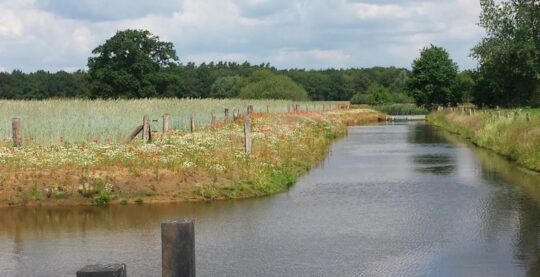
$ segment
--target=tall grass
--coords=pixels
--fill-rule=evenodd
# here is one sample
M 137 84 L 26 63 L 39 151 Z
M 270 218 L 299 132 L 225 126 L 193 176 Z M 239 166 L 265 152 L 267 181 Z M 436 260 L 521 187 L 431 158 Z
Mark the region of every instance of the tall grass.
M 423 115 L 428 113 L 427 109 L 423 107 L 419 107 L 414 104 L 388 104 L 386 105 L 380 105 L 372 107 L 374 109 L 381 112 L 385 113 L 389 115 Z
M 475 144 L 482 147 L 490 149 L 505 156 L 523 166 L 533 170 L 540 171 L 540 110 L 504 110 L 499 111 L 491 110 L 486 111 L 479 111 L 472 114 L 457 112 L 450 112 L 446 111 L 433 113 L 428 116 L 428 121 L 451 132 L 459 134 L 470 140 Z M 526 117 L 526 113 L 530 114 L 529 121 Z
M 161 116 L 166 113 L 170 114 L 171 128 L 176 129 L 187 129 L 192 114 L 194 115 L 197 128 L 210 125 L 211 112 L 214 112 L 218 120 L 223 119 L 225 107 L 229 109 L 232 117 L 232 109 L 237 108 L 245 112 L 247 105 L 253 105 L 255 112 L 267 112 L 267 106 L 270 112 L 286 112 L 291 104 L 299 104 L 303 110 L 307 105 L 310 110 L 322 110 L 324 104 L 327 108 L 336 106 L 338 102 L 296 102 L 276 100 L 243 100 L 233 99 L 227 100 L 205 99 L 153 99 L 131 100 L 76 100 L 59 99 L 55 100 L 31 101 L 22 101 L 0 100 L 0 140 L 11 140 L 11 119 L 19 116 L 22 120 L 23 135 L 27 142 L 42 144 L 55 144 L 60 142 L 62 137 L 65 142 L 78 143 L 97 140 L 102 141 L 118 141 L 125 137 L 132 129 L 141 124 L 143 115 L 148 114 L 152 121 L 152 130 L 161 130 Z

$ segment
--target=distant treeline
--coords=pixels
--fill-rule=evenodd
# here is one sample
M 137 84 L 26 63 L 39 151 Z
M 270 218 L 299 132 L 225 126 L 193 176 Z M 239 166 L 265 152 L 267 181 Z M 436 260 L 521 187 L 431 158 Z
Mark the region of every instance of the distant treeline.
M 306 91 L 311 100 L 349 100 L 356 95 L 364 95 L 370 87 L 382 87 L 399 102 L 412 102 L 405 94 L 405 84 L 409 73 L 407 69 L 391 67 L 379 67 L 360 69 L 345 69 L 305 70 L 301 69 L 279 70 L 269 64 L 253 65 L 249 63 L 219 62 L 217 63 L 203 63 L 199 65 L 192 63 L 173 65 L 161 69 L 154 79 L 161 80 L 148 95 L 137 95 L 126 92 L 113 92 L 108 95 L 103 95 L 103 90 L 94 90 L 90 74 L 85 71 L 78 71 L 71 73 L 61 71 L 54 73 L 42 70 L 31 73 L 26 73 L 16 70 L 10 73 L 4 72 L 0 73 L 0 99 L 36 99 L 59 98 L 140 98 L 144 97 L 213 98 L 233 98 L 239 96 L 241 88 L 257 81 L 257 76 L 271 75 L 278 76 L 285 76 L 293 80 Z

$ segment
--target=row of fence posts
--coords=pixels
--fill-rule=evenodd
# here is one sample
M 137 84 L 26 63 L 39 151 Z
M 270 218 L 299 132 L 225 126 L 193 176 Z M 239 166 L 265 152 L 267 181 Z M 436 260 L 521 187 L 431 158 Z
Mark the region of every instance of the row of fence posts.
M 442 111 L 459 112 L 463 114 L 465 114 L 469 116 L 473 116 L 478 113 L 485 114 L 495 117 L 499 120 L 502 116 L 503 117 L 501 112 L 498 106 L 496 107 L 495 112 L 491 110 L 484 110 L 480 109 L 480 110 L 474 108 L 456 107 L 450 107 L 444 108 L 446 107 L 439 106 L 436 111 Z M 513 118 L 515 120 L 519 119 L 520 115 L 522 115 L 523 114 L 517 111 L 513 111 L 515 112 L 505 113 L 504 117 L 507 119 Z M 532 116 L 529 112 L 525 113 L 525 119 L 526 121 L 530 121 L 532 120 Z
M 184 219 L 168 220 L 161 223 L 161 239 L 162 245 L 161 249 L 162 255 L 162 277 L 176 277 L 180 276 L 191 277 L 195 277 L 196 273 L 195 254 L 195 236 L 194 223 L 193 219 L 183 218 Z M 104 265 L 88 265 L 77 271 L 76 276 L 79 277 L 127 277 L 127 266 L 124 264 L 106 264 Z
M 138 136 L 138 134 L 142 133 L 142 139 L 145 144 L 152 140 L 152 133 L 149 115 L 144 115 L 142 125 L 138 126 L 125 138 L 124 142 L 129 143 Z M 23 140 L 21 122 L 21 118 L 12 118 L 12 138 L 14 147 L 21 147 L 23 144 Z M 247 115 L 245 118 L 244 124 L 246 143 L 246 153 L 251 152 L 251 122 L 249 115 L 253 113 L 254 109 L 252 105 L 247 106 Z M 165 134 L 171 130 L 170 118 L 169 114 L 164 114 L 162 117 L 162 133 Z M 191 133 L 196 132 L 195 115 L 191 113 L 189 129 Z M 296 113 L 302 110 L 299 104 L 287 105 L 287 111 Z M 211 111 L 210 125 L 213 129 L 216 125 L 217 121 L 215 113 Z M 232 112 L 233 120 L 236 121 L 242 114 L 239 109 L 235 108 Z M 322 112 L 332 110 L 332 104 L 322 104 Z M 350 109 L 350 104 L 338 104 L 334 107 L 338 109 Z M 224 121 L 228 122 L 230 117 L 229 110 L 227 107 L 224 111 Z M 266 105 L 266 112 L 270 114 L 270 109 L 269 105 Z M 305 111 L 309 111 L 309 106 L 305 105 Z

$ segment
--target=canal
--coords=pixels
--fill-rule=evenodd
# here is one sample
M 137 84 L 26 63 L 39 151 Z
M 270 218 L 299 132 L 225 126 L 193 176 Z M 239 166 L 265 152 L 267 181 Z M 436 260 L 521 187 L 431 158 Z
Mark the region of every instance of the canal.
M 493 153 L 470 146 L 423 123 L 351 127 L 347 137 L 335 143 L 326 161 L 302 178 L 287 192 L 266 198 L 208 203 L 112 206 L 108 208 L 83 207 L 51 208 L 16 208 L 0 210 L 0 276 L 75 276 L 75 272 L 86 264 L 126 262 L 129 276 L 159 276 L 161 271 L 160 222 L 168 218 L 193 217 L 195 221 L 197 276 L 534 276 L 540 274 L 540 176 L 517 167 Z

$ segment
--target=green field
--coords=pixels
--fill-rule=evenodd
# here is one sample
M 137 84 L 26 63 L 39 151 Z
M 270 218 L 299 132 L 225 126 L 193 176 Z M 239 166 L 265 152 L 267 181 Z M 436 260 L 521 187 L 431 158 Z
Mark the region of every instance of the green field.
M 280 100 L 243 100 L 233 99 L 227 100 L 205 99 L 152 99 L 130 100 L 60 100 L 26 101 L 0 100 L 0 139 L 7 143 L 12 138 L 11 127 L 11 120 L 15 117 L 21 118 L 23 134 L 26 143 L 51 144 L 59 143 L 62 137 L 65 142 L 76 143 L 91 141 L 118 141 L 124 138 L 137 126 L 142 124 L 142 118 L 147 113 L 150 117 L 153 130 L 161 130 L 161 116 L 166 113 L 170 114 L 171 128 L 176 129 L 188 129 L 191 115 L 194 115 L 197 128 L 209 126 L 212 112 L 214 112 L 218 121 L 224 118 L 224 110 L 228 108 L 232 117 L 232 110 L 237 108 L 245 113 L 247 105 L 253 105 L 255 112 L 266 112 L 268 107 L 269 112 L 286 112 L 291 105 L 298 104 L 301 110 L 322 110 L 324 105 L 326 109 L 335 108 L 339 102 L 296 102 Z

